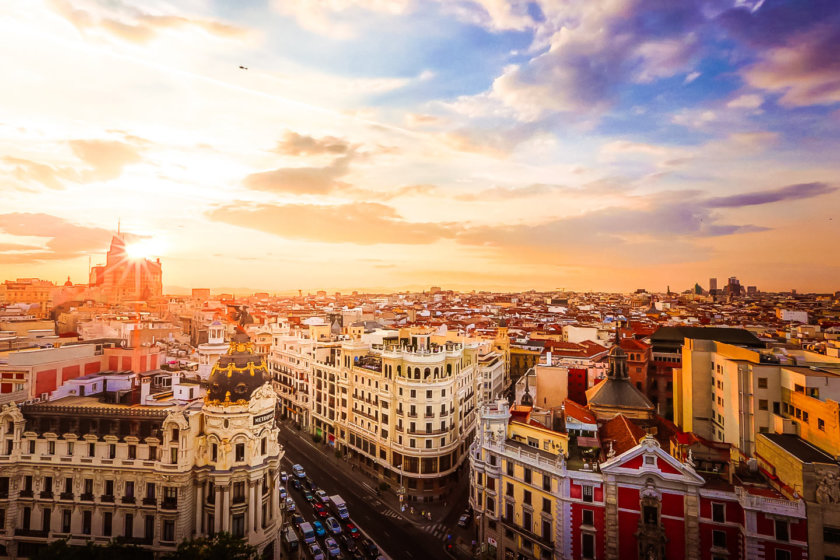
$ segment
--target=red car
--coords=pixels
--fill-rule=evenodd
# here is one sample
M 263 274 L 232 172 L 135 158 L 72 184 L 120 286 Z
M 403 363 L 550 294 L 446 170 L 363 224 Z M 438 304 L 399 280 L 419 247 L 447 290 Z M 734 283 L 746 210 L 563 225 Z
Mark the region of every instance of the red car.
M 345 526 L 346 530 L 346 534 L 348 534 L 354 539 L 358 539 L 362 537 L 361 533 L 357 527 L 352 523 L 347 523 Z
M 313 505 L 314 512 L 321 518 L 325 518 L 330 514 L 326 509 L 323 504 L 315 502 Z

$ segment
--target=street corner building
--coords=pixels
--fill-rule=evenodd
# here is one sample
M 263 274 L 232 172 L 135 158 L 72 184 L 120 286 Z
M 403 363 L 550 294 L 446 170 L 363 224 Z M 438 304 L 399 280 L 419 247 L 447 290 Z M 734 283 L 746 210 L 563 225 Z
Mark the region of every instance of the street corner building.
M 762 459 L 745 460 L 728 446 L 689 434 L 653 412 L 652 404 L 634 386 L 627 371 L 627 354 L 616 345 L 610 353 L 607 378 L 588 391 L 589 403 L 585 406 L 570 400 L 552 409 L 537 408 L 528 388 L 517 406 L 503 400 L 481 406 L 477 433 L 470 450 L 470 502 L 475 514 L 476 553 L 480 558 L 577 560 L 752 559 L 797 560 L 834 557 L 822 554 L 823 530 L 817 534 L 810 525 L 823 523 L 823 514 L 834 504 L 831 492 L 836 492 L 836 461 L 794 435 L 783 441 L 771 434 L 757 435 Z M 825 515 L 826 527 L 838 521 L 836 514 Z M 800 482 L 794 482 L 793 470 L 800 474 Z
M 7 404 L 0 411 L 0 558 L 27 557 L 55 539 L 69 539 L 69 545 L 83 545 L 88 541 L 105 544 L 116 536 L 147 549 L 153 558 L 175 550 L 180 541 L 225 531 L 244 538 L 266 558 L 280 558 L 279 530 L 282 526 L 282 511 L 278 493 L 280 462 L 284 454 L 275 424 L 276 392 L 271 388 L 266 364 L 243 333 L 233 337 L 226 354 L 221 356 L 207 380 L 203 398 L 177 394 L 184 381 L 154 393 L 151 376 L 137 375 L 117 388 L 109 375 L 89 376 L 88 391 L 68 391 L 68 395 L 23 405 Z

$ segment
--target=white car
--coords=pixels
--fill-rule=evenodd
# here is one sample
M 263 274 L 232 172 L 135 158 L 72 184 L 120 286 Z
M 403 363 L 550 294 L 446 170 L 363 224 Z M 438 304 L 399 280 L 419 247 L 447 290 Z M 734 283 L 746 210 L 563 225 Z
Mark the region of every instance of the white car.
M 327 537 L 324 542 L 326 548 L 331 559 L 332 558 L 341 558 L 341 552 L 339 547 L 336 541 L 331 537 Z
M 293 465 L 292 469 L 295 475 L 298 479 L 304 479 L 306 478 L 306 474 L 304 469 L 301 464 L 297 464 Z
M 325 556 L 318 543 L 314 542 L 309 545 L 311 555 L 313 560 L 325 560 Z
M 278 490 L 280 499 L 284 500 L 288 497 L 287 492 L 285 488 L 281 486 Z
M 285 471 L 281 471 L 280 476 L 281 481 L 285 484 L 288 480 L 288 473 Z
M 289 497 L 288 496 L 285 500 L 286 508 L 286 512 L 291 513 L 295 512 L 296 510 L 296 505 L 293 499 Z
M 317 490 L 315 493 L 322 503 L 326 505 L 329 503 L 329 498 L 327 494 L 324 490 Z

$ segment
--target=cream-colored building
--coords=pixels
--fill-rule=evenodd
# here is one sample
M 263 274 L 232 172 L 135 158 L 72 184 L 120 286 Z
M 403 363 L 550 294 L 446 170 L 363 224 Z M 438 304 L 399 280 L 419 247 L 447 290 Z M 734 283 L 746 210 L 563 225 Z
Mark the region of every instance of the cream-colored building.
M 214 368 L 205 398 L 181 404 L 166 401 L 164 394 L 156 406 L 134 404 L 133 393 L 144 389 L 135 385 L 120 403 L 107 393 L 67 397 L 26 406 L 5 405 L 0 415 L 0 557 L 27 557 L 54 539 L 69 539 L 70 545 L 82 545 L 86 542 L 104 543 L 121 536 L 160 555 L 173 551 L 181 540 L 227 531 L 242 537 L 270 558 L 280 558 L 279 530 L 282 524 L 278 485 L 282 451 L 274 418 L 277 397 L 268 382 L 268 371 L 246 338 L 236 338 Z M 151 377 L 138 377 L 138 383 L 151 383 Z

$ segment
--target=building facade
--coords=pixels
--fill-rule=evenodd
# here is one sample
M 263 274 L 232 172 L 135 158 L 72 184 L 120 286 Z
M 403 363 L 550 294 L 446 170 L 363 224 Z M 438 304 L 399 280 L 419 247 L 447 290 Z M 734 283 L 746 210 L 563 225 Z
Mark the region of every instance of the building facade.
M 278 492 L 280 461 L 284 454 L 274 422 L 276 395 L 269 385 L 266 366 L 255 355 L 247 339 L 235 339 L 210 376 L 206 397 L 179 404 L 160 399 L 156 406 L 119 404 L 109 393 L 67 397 L 23 406 L 7 404 L 0 414 L 0 557 L 18 558 L 30 556 L 53 539 L 68 539 L 72 546 L 91 541 L 103 544 L 118 536 L 139 545 L 156 557 L 175 550 L 181 540 L 227 531 L 244 538 L 267 558 L 279 558 L 280 547 L 277 539 L 282 523 Z M 143 391 L 139 384 L 152 382 L 152 376 L 138 377 L 131 391 Z

